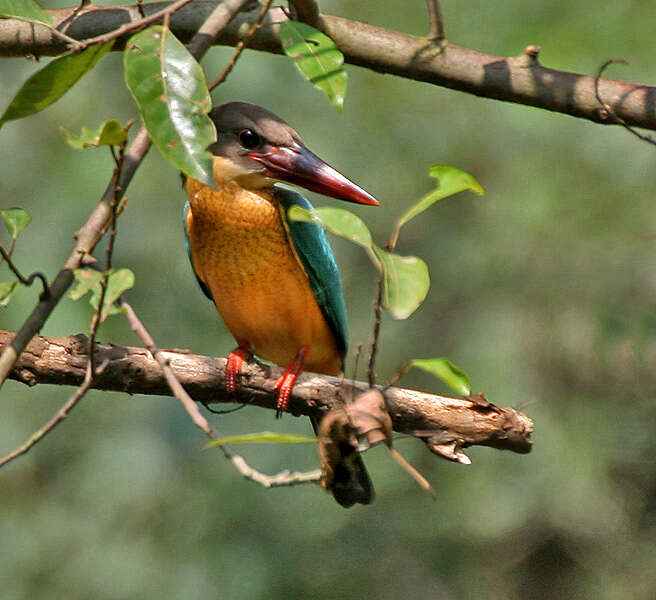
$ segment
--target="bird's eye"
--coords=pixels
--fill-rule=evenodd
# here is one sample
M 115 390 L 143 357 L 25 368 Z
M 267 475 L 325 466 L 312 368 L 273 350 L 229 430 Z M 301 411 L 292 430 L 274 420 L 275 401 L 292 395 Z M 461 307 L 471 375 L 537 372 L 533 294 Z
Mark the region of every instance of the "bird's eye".
M 239 140 L 243 147 L 248 149 L 252 149 L 259 145 L 261 141 L 259 135 L 250 129 L 243 129 L 239 134 Z

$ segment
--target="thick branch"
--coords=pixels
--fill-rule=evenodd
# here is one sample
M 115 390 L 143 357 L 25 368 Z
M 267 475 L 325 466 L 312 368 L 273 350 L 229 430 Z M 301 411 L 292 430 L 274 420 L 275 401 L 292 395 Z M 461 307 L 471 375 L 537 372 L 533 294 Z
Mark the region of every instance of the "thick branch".
M 380 28 L 359 22 L 321 14 L 319 21 L 321 28 L 333 38 L 349 63 L 371 69 L 491 98 L 538 107 L 606 124 L 616 123 L 600 105 L 595 95 L 595 77 L 546 68 L 539 64 L 534 45 L 517 57 L 500 57 L 448 43 L 438 47 L 427 38 L 417 37 Z M 598 85 L 600 96 L 616 115 L 628 125 L 656 130 L 656 88 L 609 79 L 599 78 Z M 63 51 L 66 45 L 46 28 L 19 21 L 0 19 L 0 56 L 54 55 Z M 100 10 L 92 6 L 79 13 L 66 31 L 68 35 L 80 40 L 109 32 L 124 24 L 141 18 L 136 6 Z M 188 41 L 215 6 L 217 2 L 193 2 L 171 17 L 171 29 L 184 41 Z M 239 14 L 216 40 L 217 44 L 235 46 L 248 31 L 257 18 L 258 4 L 250 12 Z M 262 27 L 249 44 L 250 48 L 275 53 L 281 52 L 277 26 Z M 270 24 L 288 19 L 281 9 L 272 9 L 264 22 Z M 66 20 L 73 9 L 49 10 L 56 25 Z M 159 10 L 168 3 L 152 3 L 140 5 L 146 14 Z
M 396 432 L 418 435 L 426 440 L 430 449 L 439 455 L 459 461 L 461 446 L 482 445 L 524 453 L 530 452 L 533 424 L 529 418 L 512 408 L 505 408 L 400 388 L 388 388 L 384 393 Z M 247 403 L 275 410 L 276 400 L 275 382 L 282 369 L 252 363 L 244 366 L 238 392 L 231 394 L 226 392 L 224 386 L 225 359 L 215 358 L 176 351 L 164 351 L 177 378 L 196 401 Z M 78 385 L 84 380 L 89 340 L 83 335 L 58 338 L 35 337 L 19 359 L 10 377 L 29 385 L 39 384 Z M 96 345 L 96 360 L 107 365 L 94 382 L 94 388 L 144 394 L 171 395 L 171 391 L 157 363 L 145 348 Z M 369 388 L 367 384 L 304 372 L 295 385 L 290 402 L 290 413 L 319 416 Z M 0 330 L 0 349 L 11 340 L 13 333 Z

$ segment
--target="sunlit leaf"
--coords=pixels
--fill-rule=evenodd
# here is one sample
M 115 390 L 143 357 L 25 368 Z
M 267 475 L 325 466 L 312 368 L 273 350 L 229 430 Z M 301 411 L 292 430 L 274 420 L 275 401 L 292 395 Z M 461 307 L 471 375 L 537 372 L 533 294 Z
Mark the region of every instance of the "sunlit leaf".
M 12 296 L 22 285 L 19 281 L 15 281 L 7 282 L 0 282 L 0 306 L 7 306 L 10 301 Z
M 439 165 L 435 165 L 429 168 L 429 175 L 438 180 L 438 187 L 424 196 L 415 204 L 408 209 L 400 218 L 397 226 L 400 227 L 422 212 L 426 210 L 436 202 L 444 198 L 465 190 L 470 190 L 480 195 L 484 193 L 483 189 L 477 181 L 470 175 L 454 167 Z
M 0 119 L 0 127 L 8 121 L 22 118 L 43 110 L 61 97 L 83 76 L 91 70 L 105 54 L 109 52 L 114 42 L 110 41 L 104 44 L 91 46 L 80 52 L 69 52 L 61 55 L 53 60 L 26 81 Z
M 421 304 L 425 298 L 430 288 L 430 279 L 427 265 L 422 259 L 412 256 L 400 256 L 386 251 L 374 245 L 373 248 L 383 267 L 383 306 L 397 319 L 404 319 L 409 317 Z
M 12 208 L 0 211 L 6 227 L 13 239 L 16 239 L 23 230 L 28 226 L 32 219 L 28 212 L 20 208 Z
M 317 438 L 313 436 L 296 434 L 286 434 L 267 431 L 262 432 L 239 435 L 221 437 L 205 445 L 205 449 L 224 445 L 224 444 L 247 443 L 282 444 L 317 443 Z
M 131 270 L 122 268 L 108 271 L 107 284 L 100 320 L 104 320 L 107 316 L 124 312 L 113 304 L 125 290 L 133 287 L 135 279 Z M 90 292 L 89 302 L 96 311 L 102 291 L 101 283 L 103 278 L 103 272 L 87 269 L 76 269 L 74 273 L 75 283 L 67 296 L 75 301 Z
M 343 67 L 344 57 L 330 38 L 321 32 L 304 23 L 291 21 L 280 23 L 280 37 L 283 49 L 287 56 L 293 59 L 296 66 L 300 73 L 312 83 L 326 94 L 337 109 L 342 110 L 346 91 L 347 75 Z
M 76 149 L 81 150 L 85 149 L 90 146 L 96 147 L 106 145 L 120 145 L 126 140 L 127 134 L 120 122 L 114 119 L 110 119 L 101 124 L 98 129 L 93 130 L 85 126 L 82 127 L 80 136 L 62 127 L 61 129 L 65 137 L 67 143 Z
M 52 18 L 38 3 L 33 0 L 0 0 L 0 17 L 12 18 L 42 24 L 48 26 L 52 26 Z
M 372 247 L 372 238 L 370 232 L 364 222 L 359 217 L 347 210 L 339 208 L 325 207 L 312 210 L 308 210 L 298 206 L 291 206 L 288 212 L 288 217 L 292 220 L 310 222 L 318 222 L 326 229 L 332 233 L 338 235 L 347 239 L 366 248 Z
M 215 127 L 208 115 L 212 102 L 201 67 L 180 41 L 168 30 L 160 26 L 153 26 L 130 37 L 124 55 L 125 80 L 138 106 L 141 117 L 153 142 L 162 154 L 183 173 L 209 185 L 214 185 L 211 154 L 206 149 L 216 138 Z
M 468 377 L 466 373 L 446 358 L 435 358 L 431 359 L 412 359 L 409 363 L 413 366 L 428 372 L 442 380 L 457 392 L 465 396 L 469 396 L 471 389 L 471 385 Z

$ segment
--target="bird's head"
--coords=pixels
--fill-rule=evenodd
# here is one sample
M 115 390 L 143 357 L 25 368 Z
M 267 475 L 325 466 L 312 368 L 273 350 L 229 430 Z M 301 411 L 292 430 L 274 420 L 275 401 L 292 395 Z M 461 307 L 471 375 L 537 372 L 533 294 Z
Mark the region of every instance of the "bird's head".
M 209 115 L 217 129 L 217 141 L 208 148 L 213 155 L 213 168 L 215 180 L 220 184 L 233 180 L 245 187 L 253 189 L 271 186 L 278 181 L 290 183 L 330 197 L 368 205 L 378 205 L 376 199 L 307 149 L 296 131 L 272 112 L 255 105 L 239 102 L 231 102 L 213 108 Z

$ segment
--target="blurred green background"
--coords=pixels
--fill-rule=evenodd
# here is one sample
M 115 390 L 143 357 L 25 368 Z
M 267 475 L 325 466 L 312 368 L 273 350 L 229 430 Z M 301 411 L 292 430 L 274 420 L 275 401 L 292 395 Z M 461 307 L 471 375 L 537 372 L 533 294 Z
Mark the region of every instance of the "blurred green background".
M 264 105 L 295 125 L 310 148 L 382 200 L 381 209 L 354 208 L 383 242 L 396 216 L 433 185 L 425 173 L 432 163 L 452 164 L 473 174 L 487 190 L 483 198 L 468 193 L 446 200 L 403 229 L 398 251 L 423 257 L 430 265 L 433 286 L 426 302 L 408 321 L 384 320 L 378 373 L 385 379 L 408 358 L 446 356 L 468 371 L 475 389 L 499 405 L 521 406 L 535 420 L 534 451 L 525 456 L 480 447 L 467 451 L 474 463 L 467 467 L 436 459 L 416 440 L 400 440 L 396 446 L 430 480 L 438 495 L 434 503 L 379 447 L 366 455 L 378 495 L 374 505 L 344 510 L 316 486 L 266 490 L 245 481 L 215 451 L 201 451 L 205 440 L 173 399 L 93 392 L 67 421 L 33 451 L 0 471 L 0 585 L 2 600 L 30 598 L 111 599 L 412 598 L 654 598 L 656 554 L 655 392 L 656 388 L 656 212 L 654 208 L 654 149 L 623 131 L 540 110 L 492 101 L 349 66 L 349 93 L 341 116 L 319 92 L 303 81 L 287 58 L 246 52 L 226 84 L 214 91 L 214 101 L 242 100 Z M 5 125 L 0 136 L 0 206 L 27 208 L 34 220 L 21 239 L 14 257 L 25 273 L 39 268 L 52 278 L 72 249 L 72 232 L 81 225 L 107 184 L 113 166 L 106 149 L 80 153 L 65 145 L 58 127 L 96 126 L 106 118 L 131 119 L 136 111 L 122 82 L 121 55 L 114 53 L 62 100 L 37 116 Z M 654 85 L 653 6 L 637 1 L 446 1 L 442 3 L 448 40 L 498 55 L 517 55 L 529 44 L 540 44 L 545 66 L 593 74 L 607 57 L 624 56 L 631 66 L 612 66 L 608 76 Z M 137 284 L 128 297 L 160 345 L 222 356 L 235 345 L 192 276 L 183 247 L 180 212 L 184 199 L 178 174 L 152 149 L 128 192 L 129 208 L 120 221 L 114 264 L 135 270 Z M 2 455 L 19 444 L 55 412 L 73 390 L 46 386 L 31 389 L 11 381 L 1 390 L 0 429 Z M 361 250 L 334 239 L 349 310 L 352 347 L 370 336 L 375 275 Z M 322 11 L 420 35 L 427 30 L 424 2 L 321 1 Z M 273 420 L 272 413 L 250 408 L 210 420 L 224 433 L 270 430 L 309 432 L 306 419 Z M 298 446 L 243 448 L 248 460 L 265 472 L 316 467 L 315 450 Z M 44 335 L 65 335 L 88 330 L 91 311 L 87 303 L 64 300 L 46 324 Z M 0 105 L 2 109 L 37 65 L 21 59 L 2 59 Z M 0 314 L 1 328 L 18 328 L 35 303 L 37 290 L 22 290 Z M 120 317 L 104 324 L 99 339 L 120 344 L 140 344 Z M 203 62 L 211 79 L 219 73 L 233 50 L 218 47 Z M 402 382 L 408 387 L 446 393 L 435 380 L 416 372 Z M 338 204 L 315 196 L 317 204 Z

